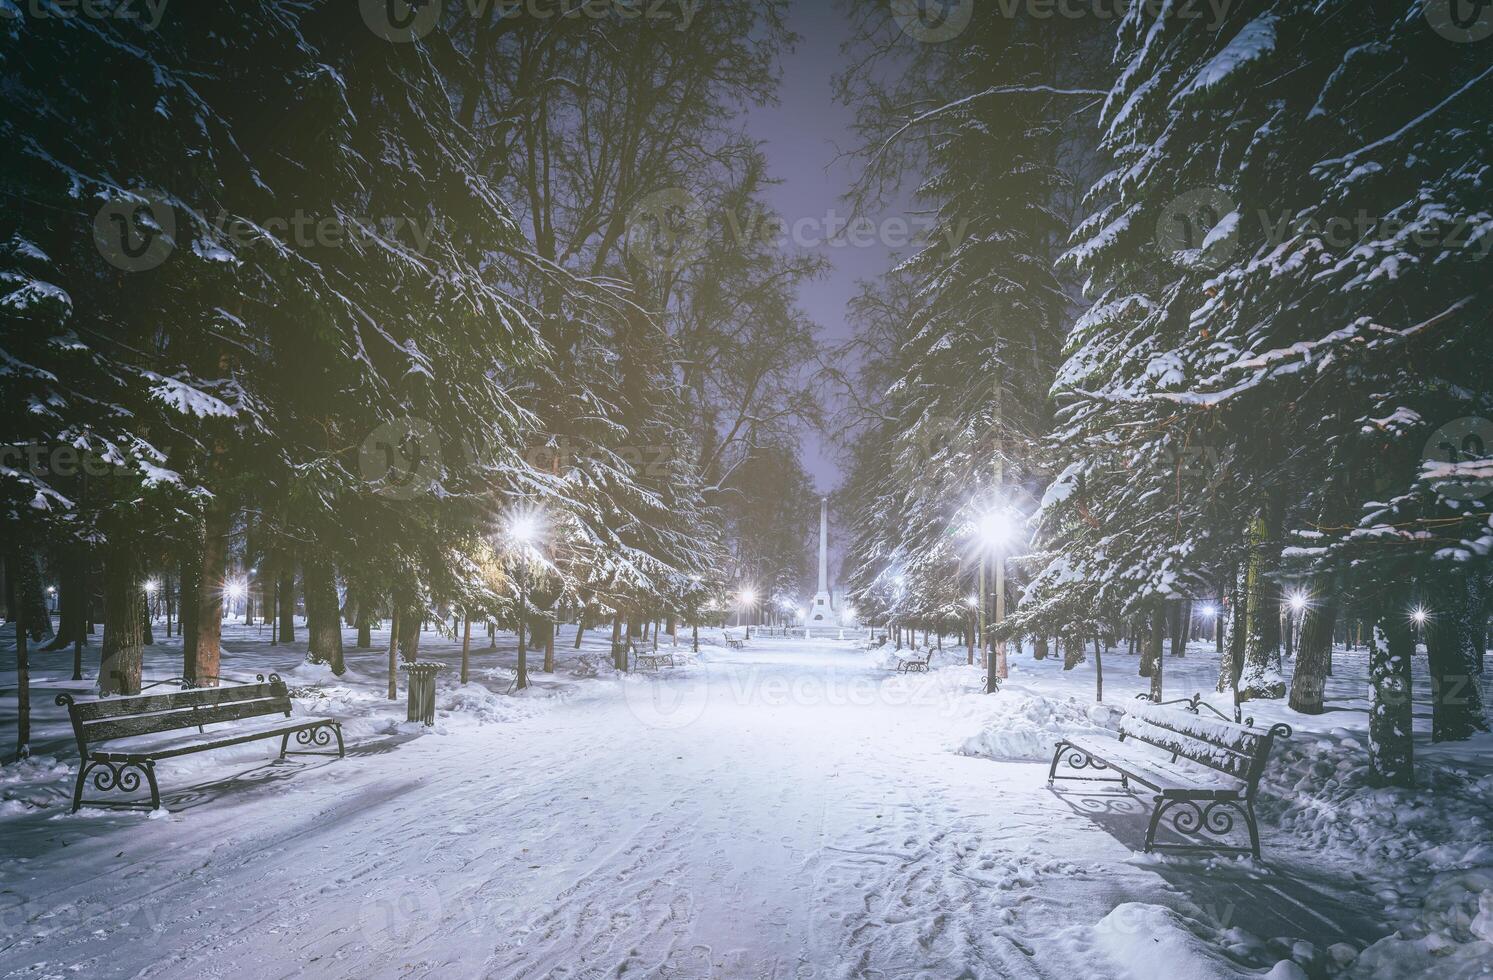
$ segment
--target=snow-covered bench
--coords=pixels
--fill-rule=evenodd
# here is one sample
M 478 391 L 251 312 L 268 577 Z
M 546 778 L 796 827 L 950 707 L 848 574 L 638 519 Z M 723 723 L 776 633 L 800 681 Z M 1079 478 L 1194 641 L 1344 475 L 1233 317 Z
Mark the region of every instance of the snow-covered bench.
M 1259 858 L 1259 838 L 1253 803 L 1275 736 L 1291 736 L 1290 726 L 1276 723 L 1267 730 L 1254 727 L 1250 718 L 1243 724 L 1233 723 L 1197 695 L 1190 699 L 1156 704 L 1140 694 L 1141 703 L 1125 711 L 1117 737 L 1077 736 L 1057 742 L 1049 774 L 1049 786 L 1056 778 L 1116 782 L 1128 789 L 1132 781 L 1151 790 L 1153 806 L 1144 848 L 1147 853 L 1157 850 L 1248 852 Z M 1197 844 L 1157 844 L 1155 838 L 1161 818 L 1172 810 L 1171 825 L 1181 836 L 1225 840 L 1234 827 L 1234 810 L 1243 816 L 1250 838 L 1250 848 L 1208 842 Z M 1069 768 L 1111 771 L 1115 776 L 1058 776 L 1058 764 L 1066 754 Z M 1214 711 L 1220 719 L 1201 717 L 1200 707 Z M 1185 704 L 1185 710 L 1168 709 L 1167 704 Z
M 923 656 L 919 657 L 916 649 L 910 651 L 910 657 L 906 658 L 899 657 L 896 669 L 900 673 L 919 672 L 927 672 L 930 668 L 932 658 L 934 654 L 934 648 L 930 646 Z
M 154 764 L 161 760 L 257 740 L 281 738 L 281 759 L 288 754 L 331 754 L 320 752 L 287 752 L 292 734 L 299 745 L 328 746 L 335 736 L 339 758 L 345 753 L 340 723 L 333 718 L 301 718 L 290 722 L 291 704 L 287 687 L 279 676 L 271 673 L 268 681 L 260 674 L 257 683 L 185 690 L 166 694 L 103 699 L 78 702 L 69 694 L 58 694 L 56 704 L 67 707 L 81 758 L 73 798 L 73 813 L 83 805 L 84 784 L 92 772 L 95 790 L 131 793 L 139 788 L 143 774 L 151 793 L 150 810 L 161 805 Z M 89 805 L 142 808 L 144 804 L 89 800 Z
M 723 635 L 728 649 L 745 649 L 745 643 L 744 639 L 728 631 Z
M 639 648 L 630 636 L 627 640 L 628 651 L 632 655 L 635 668 L 644 667 L 655 669 L 662 666 L 675 667 L 675 662 L 672 652 L 655 650 L 647 650 Z

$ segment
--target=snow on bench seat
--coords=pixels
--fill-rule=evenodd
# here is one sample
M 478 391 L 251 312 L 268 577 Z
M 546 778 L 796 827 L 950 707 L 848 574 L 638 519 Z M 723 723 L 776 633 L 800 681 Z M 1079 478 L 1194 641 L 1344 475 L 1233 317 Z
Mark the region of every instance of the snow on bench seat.
M 1184 758 L 1171 761 L 1159 755 L 1153 746 L 1100 736 L 1078 736 L 1064 740 L 1067 744 L 1097 759 L 1133 780 L 1154 789 L 1164 797 L 1181 798 L 1236 798 L 1242 796 L 1247 786 L 1243 780 Z

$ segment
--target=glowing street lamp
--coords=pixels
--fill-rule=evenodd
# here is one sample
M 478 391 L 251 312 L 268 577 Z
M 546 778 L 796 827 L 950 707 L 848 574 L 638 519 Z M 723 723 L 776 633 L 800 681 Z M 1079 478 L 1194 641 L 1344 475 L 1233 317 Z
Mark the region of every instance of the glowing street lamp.
M 994 658 L 990 655 L 985 617 L 989 602 L 985 562 L 993 551 L 995 558 L 995 622 L 998 627 L 1005 619 L 1005 569 L 1006 549 L 1015 537 L 1016 527 L 1012 517 L 1001 508 L 993 508 L 984 512 L 976 519 L 975 528 L 980 547 L 978 630 L 980 634 L 980 646 L 987 669 L 986 693 L 995 693 L 998 689 L 999 681 L 1009 675 L 1004 641 L 998 643 Z
M 1288 600 L 1290 608 L 1293 612 L 1299 613 L 1308 607 L 1309 602 L 1306 596 L 1301 593 L 1297 592 L 1289 595 Z
M 738 626 L 742 625 L 743 610 L 756 604 L 757 596 L 755 590 L 750 587 L 744 587 L 739 592 L 737 598 Z
M 525 626 L 529 581 L 526 554 L 521 554 L 517 566 L 516 577 L 519 589 L 516 627 L 518 646 L 517 671 L 515 687 L 521 691 L 529 686 L 527 667 L 527 637 Z M 540 539 L 541 523 L 539 515 L 532 511 L 520 511 L 510 516 L 507 529 L 509 537 L 520 552 L 526 552 Z

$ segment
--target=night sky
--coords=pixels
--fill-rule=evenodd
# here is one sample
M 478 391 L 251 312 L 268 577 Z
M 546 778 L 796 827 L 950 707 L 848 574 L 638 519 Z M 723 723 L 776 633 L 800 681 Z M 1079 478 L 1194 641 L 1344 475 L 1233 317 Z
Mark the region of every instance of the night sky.
M 773 175 L 782 182 L 769 190 L 768 201 L 789 224 L 805 218 L 822 225 L 833 214 L 846 221 L 850 213 L 842 198 L 852 179 L 856 162 L 835 157 L 854 148 L 851 110 L 833 100 L 832 78 L 842 65 L 840 46 L 849 36 L 850 22 L 829 0 L 797 0 L 789 26 L 802 37 L 798 47 L 784 58 L 779 105 L 751 112 L 747 121 L 749 132 L 765 143 Z M 892 251 L 879 243 L 872 245 L 820 245 L 816 250 L 834 264 L 832 273 L 823 279 L 803 284 L 801 306 L 819 325 L 825 347 L 841 343 L 851 332 L 844 318 L 858 280 L 880 277 L 893 263 Z M 834 445 L 827 445 L 816 433 L 806 433 L 802 441 L 805 467 L 822 492 L 835 488 L 841 476 Z M 886 215 L 867 215 L 878 223 Z

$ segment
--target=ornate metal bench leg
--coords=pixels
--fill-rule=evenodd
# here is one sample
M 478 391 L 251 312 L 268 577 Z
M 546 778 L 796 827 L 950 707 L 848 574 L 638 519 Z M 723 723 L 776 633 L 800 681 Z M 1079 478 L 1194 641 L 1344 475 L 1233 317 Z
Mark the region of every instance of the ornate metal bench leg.
M 287 733 L 282 736 L 282 745 L 279 756 L 280 759 L 284 759 L 287 754 L 289 738 L 291 733 Z
M 142 764 L 151 793 L 152 806 L 152 810 L 156 810 L 160 809 L 160 795 L 156 775 L 154 769 L 154 762 L 151 760 L 147 760 Z
M 86 758 L 81 761 L 75 785 L 73 797 L 72 813 L 77 813 L 81 807 L 84 785 L 87 771 L 90 765 Z
M 1252 801 L 1246 800 L 1244 806 L 1244 813 L 1246 824 L 1250 837 L 1252 855 L 1255 860 L 1260 860 L 1260 844 L 1257 824 L 1252 805 Z
M 345 758 L 345 750 L 342 731 L 339 723 L 334 723 L 332 727 L 336 737 L 338 746 L 338 758 Z
M 1172 800 L 1166 800 L 1158 796 L 1149 824 L 1144 846 L 1144 853 L 1153 853 L 1155 846 L 1155 838 L 1160 820 L 1165 811 L 1176 802 Z
M 1060 760 L 1062 753 L 1069 743 L 1060 740 L 1056 746 L 1049 772 L 1048 785 L 1051 786 L 1055 779 L 1056 769 Z

